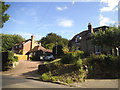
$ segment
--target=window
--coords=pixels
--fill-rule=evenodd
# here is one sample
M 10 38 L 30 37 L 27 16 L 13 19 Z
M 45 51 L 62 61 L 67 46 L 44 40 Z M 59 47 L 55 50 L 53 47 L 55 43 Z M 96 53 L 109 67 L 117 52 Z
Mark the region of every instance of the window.
M 21 45 L 20 43 L 19 48 L 22 48 L 22 44 Z
M 77 43 L 83 38 L 78 35 L 75 40 L 76 44 Z
M 100 54 L 101 52 L 101 46 L 95 46 L 95 54 Z

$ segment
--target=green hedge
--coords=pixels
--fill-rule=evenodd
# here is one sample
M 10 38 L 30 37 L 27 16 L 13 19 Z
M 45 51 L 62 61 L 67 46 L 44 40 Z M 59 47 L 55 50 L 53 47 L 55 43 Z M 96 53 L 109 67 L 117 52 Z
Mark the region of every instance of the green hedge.
M 61 63 L 64 64 L 74 64 L 80 59 L 84 58 L 85 57 L 85 53 L 82 51 L 76 51 L 74 52 L 70 52 L 66 53 L 62 59 L 61 58 Z
M 2 52 L 2 69 L 3 71 L 8 69 L 11 68 L 11 64 L 14 62 L 17 62 L 18 61 L 18 57 L 13 55 L 15 54 L 11 51 L 6 51 L 8 52 Z
M 85 65 L 88 66 L 88 74 L 87 78 L 106 78 L 104 79 L 111 78 L 120 78 L 120 57 L 118 57 L 110 55 L 93 55 L 91 56 L 82 60 L 84 61 L 82 62 L 84 66 Z

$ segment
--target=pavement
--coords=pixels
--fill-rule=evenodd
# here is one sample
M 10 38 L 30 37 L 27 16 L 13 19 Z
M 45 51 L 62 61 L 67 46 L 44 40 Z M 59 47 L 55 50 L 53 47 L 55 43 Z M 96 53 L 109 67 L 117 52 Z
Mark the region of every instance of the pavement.
M 15 67 L 15 68 L 8 71 L 3 72 L 2 74 L 4 75 L 8 75 L 17 76 L 29 79 L 38 80 L 39 80 L 39 74 L 37 73 L 38 65 L 43 63 L 40 61 L 34 61 L 20 60 L 19 63 L 19 65 Z M 81 83 L 77 83 L 71 84 L 71 86 L 81 88 L 109 88 L 113 89 L 115 88 L 119 88 L 119 90 L 120 90 L 120 79 L 87 79 L 86 81 Z
M 12 90 L 16 90 L 16 88 L 20 88 L 20 90 L 23 89 L 21 90 L 26 90 L 26 88 L 30 88 L 30 90 L 32 89 L 35 90 L 33 89 L 37 88 L 37 90 L 39 90 L 39 88 L 73 88 L 68 86 L 52 83 L 48 82 L 44 82 L 35 80 L 22 78 L 18 76 L 4 75 L 2 75 L 2 87 L 3 89 L 1 90 L 4 90 L 4 88 L 7 88 L 7 90 L 10 90 L 8 89 Z M 10 89 L 11 88 L 13 89 Z

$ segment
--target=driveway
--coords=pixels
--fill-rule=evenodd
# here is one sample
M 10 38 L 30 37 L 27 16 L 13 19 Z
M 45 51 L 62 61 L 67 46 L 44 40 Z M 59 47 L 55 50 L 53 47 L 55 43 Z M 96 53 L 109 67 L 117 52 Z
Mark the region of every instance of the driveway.
M 24 60 L 20 60 L 19 62 L 19 66 L 18 64 L 15 68 L 8 71 L 3 72 L 3 74 L 7 74 L 17 76 L 21 76 L 26 78 L 27 77 L 36 77 L 40 75 L 38 74 L 37 73 L 38 65 L 43 63 L 40 61 L 30 61 Z

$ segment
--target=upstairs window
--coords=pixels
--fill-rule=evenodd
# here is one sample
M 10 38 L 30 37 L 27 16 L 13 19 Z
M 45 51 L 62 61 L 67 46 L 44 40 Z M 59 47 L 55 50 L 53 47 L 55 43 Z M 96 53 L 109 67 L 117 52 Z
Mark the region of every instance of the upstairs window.
M 75 40 L 76 43 L 79 43 L 82 38 L 79 36 L 77 36 Z
M 95 46 L 95 54 L 100 54 L 101 52 L 101 46 Z

